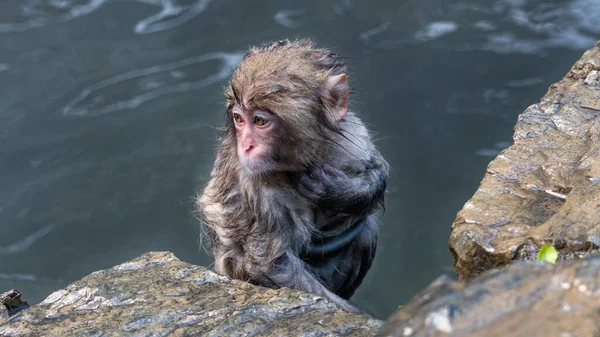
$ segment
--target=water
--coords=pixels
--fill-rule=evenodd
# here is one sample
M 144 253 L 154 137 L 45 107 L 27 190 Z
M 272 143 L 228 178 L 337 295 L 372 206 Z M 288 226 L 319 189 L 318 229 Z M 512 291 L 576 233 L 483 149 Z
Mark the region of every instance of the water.
M 284 2 L 274 0 L 240 6 L 236 0 L 4 0 L 0 5 L 0 267 L 0 290 L 19 289 L 32 304 L 40 301 L 55 290 L 98 269 L 107 268 L 151 250 L 171 250 L 182 260 L 208 266 L 213 260 L 198 248 L 199 226 L 192 213 L 194 195 L 201 190 L 212 164 L 214 146 L 224 109 L 222 89 L 232 67 L 249 45 L 281 38 L 310 37 L 348 58 L 355 109 L 373 129 L 378 145 L 393 168 L 377 256 L 372 270 L 353 299 L 372 309 L 378 318 L 385 318 L 438 275 L 452 272 L 447 240 L 455 214 L 477 188 L 489 161 L 502 149 L 509 146 L 517 115 L 543 95 L 549 85 L 562 77 L 578 57 L 600 37 L 600 2 L 593 0 L 553 1 L 501 0 L 376 2 L 351 0 Z

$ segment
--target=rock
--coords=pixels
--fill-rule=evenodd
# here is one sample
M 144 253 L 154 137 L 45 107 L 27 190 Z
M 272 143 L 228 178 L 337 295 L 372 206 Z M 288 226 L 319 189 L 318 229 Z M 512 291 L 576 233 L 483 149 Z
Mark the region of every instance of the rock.
M 534 259 L 539 248 L 546 243 L 553 244 L 559 251 L 559 260 L 586 256 L 597 253 L 600 240 L 600 43 L 587 51 L 562 80 L 552 85 L 540 102 L 529 107 L 518 118 L 513 138 L 513 145 L 501 152 L 490 164 L 478 190 L 459 212 L 453 224 L 449 243 L 459 280 L 469 280 L 483 271 L 510 263 L 514 260 Z
M 269 289 L 230 279 L 201 267 L 182 262 L 169 252 L 151 252 L 133 260 L 106 270 L 97 271 L 48 296 L 44 301 L 10 318 L 8 322 L 0 327 L 0 336 L 186 336 L 372 336 L 383 323 L 366 315 L 341 311 L 334 304 L 319 296 L 288 289 Z
M 555 266 L 541 261 L 519 261 L 504 269 L 488 271 L 467 285 L 452 281 L 447 277 L 441 277 L 415 297 L 404 307 L 388 319 L 377 336 L 384 337 L 419 337 L 423 336 L 484 337 L 578 336 L 600 336 L 600 328 L 598 312 L 600 312 L 600 258 L 596 257 L 587 260 L 563 262 Z
M 16 313 L 29 307 L 28 302 L 21 299 L 21 293 L 14 289 L 4 292 L 5 293 L 0 294 L 0 322 Z
M 0 323 L 2 323 L 9 317 L 9 313 L 7 308 L 4 306 L 0 306 Z

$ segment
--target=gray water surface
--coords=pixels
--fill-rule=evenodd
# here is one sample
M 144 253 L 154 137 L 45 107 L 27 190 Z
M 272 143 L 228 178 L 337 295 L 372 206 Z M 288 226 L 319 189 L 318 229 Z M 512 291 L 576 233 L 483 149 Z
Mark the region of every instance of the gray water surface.
M 517 115 L 543 95 L 549 85 L 562 77 L 585 50 L 600 38 L 600 2 L 596 0 L 550 1 L 507 0 L 431 1 L 277 1 L 243 2 L 226 0 L 6 0 L 0 2 L 0 290 L 18 289 L 30 303 L 39 302 L 55 290 L 98 269 L 110 267 L 151 250 L 171 250 L 183 261 L 209 266 L 213 261 L 199 246 L 199 224 L 193 215 L 193 197 L 202 189 L 212 165 L 218 126 L 223 124 L 224 100 L 222 89 L 236 64 L 249 45 L 284 38 L 310 37 L 348 59 L 354 107 L 373 130 L 379 146 L 392 167 L 376 262 L 354 299 L 383 319 L 440 274 L 453 272 L 447 241 L 454 215 L 476 190 L 490 160 L 509 144 Z

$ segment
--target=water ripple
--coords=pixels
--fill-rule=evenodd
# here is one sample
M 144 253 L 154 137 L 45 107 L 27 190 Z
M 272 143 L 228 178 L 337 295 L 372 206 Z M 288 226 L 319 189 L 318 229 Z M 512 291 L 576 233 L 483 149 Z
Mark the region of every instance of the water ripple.
M 495 0 L 488 2 L 467 0 L 448 6 L 448 11 L 427 13 L 422 17 L 418 15 L 401 16 L 396 20 L 391 20 L 389 15 L 381 17 L 385 20 L 381 25 L 360 34 L 362 42 L 378 49 L 397 49 L 409 43 L 426 43 L 434 46 L 464 51 L 481 50 L 504 54 L 520 53 L 525 54 L 541 54 L 551 48 L 567 48 L 577 50 L 586 49 L 594 45 L 600 30 L 600 0 L 581 0 L 563 1 L 551 4 L 543 2 L 520 0 Z M 421 26 L 412 34 L 407 27 L 407 21 L 411 26 Z M 474 16 L 478 20 L 465 26 L 458 23 L 470 22 Z
M 387 21 L 375 27 L 367 30 L 359 34 L 359 38 L 362 40 L 367 40 L 371 38 L 371 37 L 386 31 L 391 26 L 391 22 Z
M 0 33 L 15 32 L 21 32 L 45 26 L 49 24 L 60 23 L 91 13 L 108 0 L 84 0 L 80 1 L 74 0 L 69 1 L 49 0 L 29 0 L 21 2 L 17 1 L 20 5 L 20 10 L 16 9 L 8 9 L 9 12 L 13 12 L 21 14 L 14 22 L 0 22 Z
M 282 26 L 288 28 L 300 28 L 307 23 L 301 20 L 302 16 L 306 14 L 306 10 L 302 9 L 292 9 L 290 10 L 282 10 L 276 13 L 274 17 L 275 21 Z
M 142 34 L 152 33 L 162 31 L 173 28 L 185 23 L 204 11 L 212 0 L 200 0 L 186 6 L 176 4 L 171 0 L 162 0 L 162 10 L 158 13 L 138 22 L 135 26 L 135 32 Z
M 134 108 L 145 102 L 163 95 L 200 89 L 227 79 L 231 74 L 234 68 L 241 60 L 243 53 L 235 53 L 215 52 L 180 60 L 172 63 L 157 65 L 147 68 L 130 71 L 101 81 L 83 89 L 79 95 L 62 109 L 62 114 L 72 116 L 83 116 L 100 115 L 122 110 Z M 210 66 L 205 63 L 211 61 L 217 61 L 221 63 L 216 72 L 207 76 L 197 76 L 205 69 Z M 119 99 L 119 95 L 127 96 Z
M 48 234 L 55 230 L 57 224 L 51 224 L 42 228 L 35 232 L 28 235 L 22 239 L 18 241 L 8 245 L 4 246 L 0 246 L 0 254 L 11 254 L 20 253 L 25 251 L 29 248 L 37 241 Z
M 500 152 L 511 145 L 511 143 L 507 141 L 501 141 L 494 144 L 494 148 L 485 148 L 479 149 L 474 153 L 479 156 L 480 156 L 493 158 L 497 156 Z
M 0 33 L 21 32 L 30 30 L 48 25 L 63 23 L 93 12 L 108 2 L 114 2 L 123 0 L 28 0 L 13 2 L 20 7 L 14 8 L 5 8 L 6 11 L 16 13 L 17 18 L 12 21 L 0 21 Z M 212 0 L 130 0 L 162 8 L 159 12 L 138 22 L 135 26 L 134 31 L 140 34 L 152 33 L 162 31 L 176 27 L 190 20 L 204 11 Z
M 430 23 L 420 30 L 415 33 L 414 37 L 418 40 L 423 41 L 427 41 L 432 40 L 453 32 L 457 30 L 459 26 L 456 22 L 448 21 L 439 21 Z
M 0 280 L 19 281 L 35 281 L 39 278 L 34 274 L 20 274 L 22 273 L 13 274 L 1 273 L 0 271 Z

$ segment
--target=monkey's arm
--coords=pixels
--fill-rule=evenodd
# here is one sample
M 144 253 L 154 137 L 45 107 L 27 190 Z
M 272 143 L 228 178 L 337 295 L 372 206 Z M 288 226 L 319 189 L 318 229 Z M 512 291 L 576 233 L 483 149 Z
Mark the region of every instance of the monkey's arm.
M 288 287 L 313 293 L 327 298 L 344 310 L 352 312 L 362 312 L 361 309 L 351 304 L 325 287 L 312 272 L 307 269 L 308 267 L 305 262 L 300 259 L 293 251 L 286 251 L 283 255 L 278 258 L 267 277 L 274 283 L 281 287 Z
M 379 205 L 383 203 L 384 194 L 388 175 L 388 165 L 380 156 L 372 156 L 369 160 L 365 160 L 355 168 L 356 174 L 348 174 L 339 169 L 327 164 L 317 168 L 308 174 L 302 174 L 298 188 L 299 193 L 311 200 L 321 207 L 338 212 L 354 214 L 369 214 Z
M 247 232 L 244 238 L 244 265 L 251 282 L 268 287 L 285 287 L 314 293 L 327 298 L 335 303 L 342 309 L 358 313 L 360 310 L 339 296 L 334 293 L 335 289 L 327 289 L 333 282 L 321 281 L 318 272 L 298 254 L 310 243 L 313 225 L 313 211 L 309 208 L 310 202 L 305 201 L 294 189 L 284 190 L 280 189 L 272 190 L 263 186 L 262 193 L 262 199 L 264 207 L 260 207 L 257 211 L 251 231 Z

